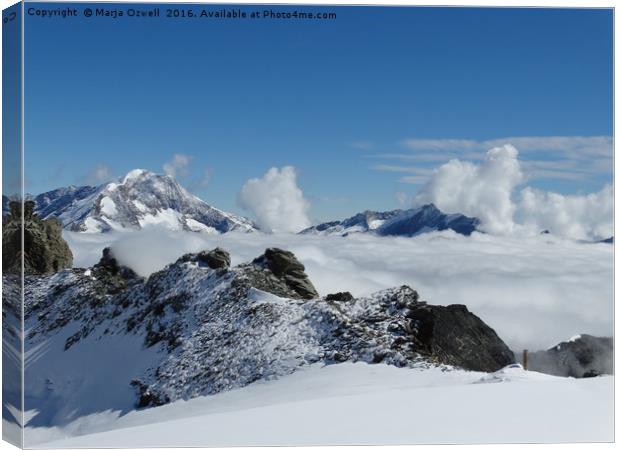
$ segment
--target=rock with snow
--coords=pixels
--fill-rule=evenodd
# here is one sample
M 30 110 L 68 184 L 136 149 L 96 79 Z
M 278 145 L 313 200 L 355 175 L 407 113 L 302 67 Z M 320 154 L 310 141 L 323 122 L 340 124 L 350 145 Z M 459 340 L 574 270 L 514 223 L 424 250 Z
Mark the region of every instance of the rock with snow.
M 62 222 L 64 228 L 74 231 L 97 233 L 113 230 L 141 229 L 153 226 L 158 226 L 173 230 L 182 230 L 209 233 L 222 233 L 230 231 L 252 231 L 256 229 L 255 225 L 247 219 L 218 209 L 206 203 L 186 190 L 171 176 L 158 174 L 137 168 L 117 181 L 95 187 L 90 186 L 62 188 L 35 196 L 36 210 L 43 218 L 56 217 Z
M 306 274 L 304 265 L 298 260 L 292 252 L 276 248 L 268 248 L 262 256 L 254 260 L 254 264 L 265 268 L 269 270 L 273 276 L 282 281 L 292 292 L 292 298 L 310 299 L 319 297 L 318 293 Z
M 206 252 L 205 251 L 201 252 L 197 255 L 197 259 L 203 262 L 208 265 L 211 269 L 229 269 L 231 261 L 230 254 L 225 250 L 218 247 L 213 250 Z
M 450 229 L 460 234 L 469 235 L 476 230 L 479 224 L 478 219 L 459 214 L 446 214 L 442 212 L 432 203 L 418 208 L 406 210 L 398 210 L 383 212 L 366 211 L 344 220 L 324 223 L 301 231 L 300 234 L 340 235 L 344 236 L 354 233 L 370 233 L 380 236 L 402 236 L 409 237 L 432 231 L 440 231 Z
M 127 288 L 134 281 L 139 280 L 139 276 L 131 269 L 125 266 L 119 265 L 110 248 L 106 247 L 99 262 L 89 271 L 84 275 L 89 275 L 99 280 L 105 287 L 106 293 L 115 294 L 120 292 Z
M 598 337 L 582 333 L 547 350 L 528 353 L 528 369 L 553 375 L 578 378 L 591 377 L 606 374 L 613 374 L 613 339 L 609 337 Z

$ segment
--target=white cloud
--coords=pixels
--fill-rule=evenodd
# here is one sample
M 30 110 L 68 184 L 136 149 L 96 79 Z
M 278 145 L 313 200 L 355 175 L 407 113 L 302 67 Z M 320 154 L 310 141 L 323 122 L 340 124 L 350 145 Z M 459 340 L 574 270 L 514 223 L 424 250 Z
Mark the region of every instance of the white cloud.
M 414 204 L 433 203 L 445 212 L 454 213 L 458 212 L 479 218 L 485 232 L 504 235 L 516 232 L 529 233 L 537 233 L 546 229 L 555 234 L 576 239 L 602 239 L 613 235 L 612 190 L 608 185 L 596 194 L 567 196 L 555 193 L 539 191 L 528 187 L 517 189 L 524 180 L 517 150 L 510 144 L 490 149 L 485 160 L 479 164 L 454 159 L 440 167 L 415 197 Z M 552 170 L 557 163 L 549 162 L 546 170 Z
M 188 167 L 192 157 L 187 155 L 181 154 L 174 154 L 171 161 L 167 162 L 163 165 L 163 170 L 165 174 L 174 177 L 183 177 L 187 176 L 189 172 Z
M 254 215 L 259 226 L 263 230 L 269 232 L 297 232 L 311 225 L 306 213 L 309 207 L 309 203 L 304 197 L 303 193 L 297 185 L 297 175 L 294 167 L 287 166 L 280 169 L 274 167 L 268 170 L 262 178 L 254 178 L 247 181 L 238 196 L 238 202 L 241 207 L 249 211 Z
M 496 234 L 508 234 L 513 232 L 513 219 L 514 207 L 511 197 L 512 191 L 523 179 L 517 158 L 518 152 L 512 145 L 504 146 L 490 149 L 484 162 L 479 165 L 454 159 L 441 166 L 416 196 L 414 202 L 419 205 L 429 203 L 433 203 L 445 212 L 454 213 L 458 212 L 479 218 L 485 231 Z
M 83 179 L 86 184 L 93 185 L 98 185 L 108 181 L 113 177 L 111 171 L 110 167 L 106 164 L 100 163 L 95 166 Z
M 366 295 L 381 289 L 407 284 L 418 290 L 423 300 L 433 304 L 463 303 L 493 328 L 515 350 L 526 348 L 533 350 L 549 347 L 576 334 L 613 335 L 613 245 L 580 243 L 551 235 L 519 236 L 498 236 L 476 233 L 469 237 L 461 236 L 449 231 L 425 234 L 412 238 L 353 235 L 348 237 L 251 233 L 230 233 L 215 235 L 151 229 L 137 232 L 114 232 L 94 235 L 82 233 L 64 232 L 74 254 L 75 267 L 90 266 L 99 260 L 103 247 L 111 245 L 116 256 L 122 264 L 128 265 L 142 275 L 147 275 L 174 261 L 184 253 L 222 247 L 230 251 L 233 265 L 250 261 L 264 252 L 266 248 L 275 246 L 292 251 L 306 267 L 306 271 L 321 295 L 348 290 L 355 295 Z
M 577 239 L 603 239 L 613 235 L 613 191 L 610 185 L 606 185 L 601 191 L 585 195 L 570 195 L 566 196 L 551 192 L 547 192 L 527 187 L 522 190 L 517 205 L 515 220 L 524 226 L 534 230 L 548 229 L 557 234 Z

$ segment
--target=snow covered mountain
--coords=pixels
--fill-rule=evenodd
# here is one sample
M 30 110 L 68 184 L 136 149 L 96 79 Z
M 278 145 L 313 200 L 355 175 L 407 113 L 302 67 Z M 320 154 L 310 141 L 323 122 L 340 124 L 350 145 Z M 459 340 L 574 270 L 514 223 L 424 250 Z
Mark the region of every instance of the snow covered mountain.
M 130 172 L 122 179 L 96 187 L 89 186 L 61 188 L 35 196 L 36 212 L 42 219 L 57 217 L 66 229 L 93 233 L 114 230 L 139 229 L 154 225 L 164 226 L 168 229 L 220 233 L 231 231 L 250 231 L 257 229 L 252 222 L 242 217 L 222 211 L 209 205 L 183 188 L 179 183 L 170 176 L 156 174 L 145 170 L 137 169 Z
M 434 306 L 420 300 L 417 292 L 407 286 L 388 289 L 366 297 L 355 298 L 346 292 L 319 297 L 304 271 L 304 267 L 291 252 L 271 248 L 251 262 L 231 267 L 228 253 L 219 249 L 186 255 L 146 279 L 119 265 L 108 249 L 98 264 L 88 269 L 67 269 L 54 274 L 26 277 L 25 309 L 27 409 L 34 412 L 27 426 L 62 426 L 80 417 L 109 410 L 123 412 L 216 393 L 292 373 L 314 363 L 332 364 L 345 361 L 389 364 L 398 367 L 456 366 L 472 370 L 493 371 L 514 362 L 514 355 L 492 329 L 462 305 Z M 15 281 L 4 276 L 5 287 Z M 7 297 L 15 292 L 5 289 Z
M 301 234 L 338 235 L 346 236 L 352 233 L 371 233 L 381 236 L 404 236 L 411 237 L 425 232 L 451 229 L 460 234 L 469 235 L 476 230 L 479 223 L 478 219 L 459 214 L 443 214 L 434 204 L 428 204 L 418 208 L 405 210 L 396 210 L 384 212 L 367 211 L 346 219 L 339 221 L 328 222 L 308 228 L 300 232 Z

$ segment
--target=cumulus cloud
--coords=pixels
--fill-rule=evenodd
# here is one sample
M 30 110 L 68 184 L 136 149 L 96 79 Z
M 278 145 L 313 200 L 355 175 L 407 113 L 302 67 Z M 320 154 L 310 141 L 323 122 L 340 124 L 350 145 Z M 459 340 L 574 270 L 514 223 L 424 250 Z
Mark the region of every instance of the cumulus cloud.
M 520 192 L 515 217 L 515 221 L 533 230 L 549 229 L 553 233 L 577 239 L 603 239 L 613 235 L 613 191 L 610 185 L 606 185 L 601 191 L 585 195 L 561 195 L 556 193 L 543 191 L 527 187 Z
M 90 185 L 98 185 L 108 181 L 113 178 L 110 167 L 106 164 L 100 163 L 95 166 L 89 173 L 82 178 L 83 182 Z
M 306 213 L 309 207 L 309 203 L 304 197 L 302 190 L 297 186 L 297 175 L 294 167 L 287 166 L 280 169 L 275 167 L 268 170 L 262 178 L 254 178 L 247 181 L 238 196 L 238 204 L 243 208 L 253 214 L 259 226 L 263 231 L 272 232 L 297 232 L 311 225 Z
M 551 235 L 519 236 L 498 236 L 476 233 L 469 237 L 461 236 L 449 231 L 425 234 L 412 238 L 353 235 L 348 237 L 252 233 L 229 233 L 218 235 L 151 229 L 138 232 L 116 232 L 95 234 L 63 232 L 73 252 L 75 267 L 87 267 L 97 262 L 104 247 L 110 246 L 119 261 L 146 276 L 172 262 L 185 253 L 222 247 L 230 252 L 233 265 L 250 261 L 264 252 L 266 248 L 275 246 L 292 251 L 306 267 L 306 271 L 321 295 L 348 290 L 357 296 L 369 294 L 382 289 L 407 284 L 418 290 L 423 300 L 433 304 L 464 304 L 497 331 L 513 350 L 547 348 L 580 332 L 611 337 L 613 330 L 613 245 L 581 243 Z
M 167 162 L 163 165 L 163 170 L 165 174 L 174 177 L 183 177 L 187 176 L 189 172 L 188 167 L 192 157 L 187 155 L 181 154 L 174 154 L 171 161 Z
M 517 185 L 522 181 L 523 177 L 517 158 L 518 152 L 511 144 L 491 149 L 487 154 L 485 161 L 479 165 L 454 159 L 439 167 L 428 182 L 415 197 L 415 204 L 433 203 L 438 207 L 446 212 L 454 213 L 458 212 L 479 218 L 482 224 L 483 230 L 495 234 L 508 234 L 514 231 L 513 215 L 515 208 L 511 198 L 512 192 Z
M 433 203 L 445 212 L 454 213 L 458 212 L 479 218 L 483 230 L 490 233 L 503 235 L 519 232 L 537 233 L 543 230 L 548 230 L 555 234 L 576 239 L 602 239 L 613 235 L 613 205 L 612 190 L 610 186 L 606 186 L 599 192 L 587 195 L 578 195 L 568 196 L 521 186 L 524 178 L 516 148 L 508 144 L 489 150 L 484 160 L 480 164 L 454 159 L 439 167 L 415 197 L 414 204 Z

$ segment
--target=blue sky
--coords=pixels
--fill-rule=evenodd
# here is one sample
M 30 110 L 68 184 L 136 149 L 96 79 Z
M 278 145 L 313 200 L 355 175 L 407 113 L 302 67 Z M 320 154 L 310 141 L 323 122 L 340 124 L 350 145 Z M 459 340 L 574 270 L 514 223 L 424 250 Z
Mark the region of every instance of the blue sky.
M 478 162 L 490 145 L 516 141 L 532 186 L 568 194 L 596 191 L 611 180 L 612 88 L 612 10 L 413 8 L 273 7 L 278 10 L 336 11 L 336 21 L 258 20 L 84 18 L 82 5 L 70 4 L 78 9 L 79 18 L 58 19 L 26 18 L 25 134 L 27 190 L 37 193 L 68 184 L 80 184 L 126 173 L 136 167 L 159 171 L 178 154 L 188 158 L 186 167 L 177 171 L 180 182 L 206 201 L 226 210 L 240 211 L 235 199 L 246 179 L 262 176 L 270 167 L 295 166 L 301 187 L 312 206 L 310 216 L 314 219 L 338 218 L 365 209 L 393 209 L 416 192 L 433 168 L 454 157 Z M 60 8 L 62 4 L 30 3 L 37 8 Z

